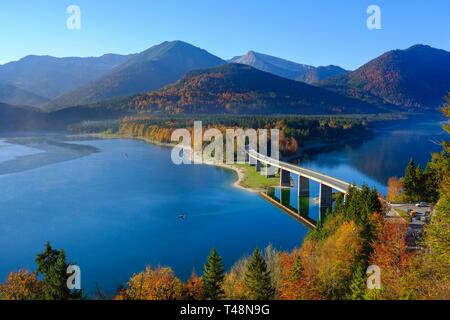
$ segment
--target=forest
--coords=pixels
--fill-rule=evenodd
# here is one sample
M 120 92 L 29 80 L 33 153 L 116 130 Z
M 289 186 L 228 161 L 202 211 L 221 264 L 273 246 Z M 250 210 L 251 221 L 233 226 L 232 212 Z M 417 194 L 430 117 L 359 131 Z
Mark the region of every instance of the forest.
M 281 152 L 288 154 L 296 153 L 302 147 L 308 144 L 319 143 L 330 143 L 337 142 L 347 139 L 369 137 L 371 133 L 368 123 L 378 118 L 371 116 L 345 117 L 339 116 L 243 116 L 196 116 L 195 121 L 202 121 L 204 129 L 215 128 L 224 132 L 227 128 L 258 129 L 280 129 L 280 142 Z M 188 116 L 164 117 L 166 116 L 145 115 L 147 116 L 126 117 L 119 121 L 87 121 L 69 128 L 73 133 L 97 133 L 101 132 L 131 138 L 143 138 L 150 142 L 161 143 L 171 143 L 171 135 L 174 129 L 183 128 L 192 130 L 194 123 L 193 118 Z

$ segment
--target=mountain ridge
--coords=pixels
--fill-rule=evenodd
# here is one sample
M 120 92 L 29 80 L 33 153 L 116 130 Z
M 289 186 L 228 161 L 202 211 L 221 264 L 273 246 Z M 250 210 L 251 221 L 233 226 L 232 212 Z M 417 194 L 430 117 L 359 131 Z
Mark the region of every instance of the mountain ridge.
M 0 82 L 9 84 L 47 99 L 53 99 L 65 93 L 91 81 L 116 66 L 121 64 L 133 55 L 126 55 L 106 54 L 99 57 L 66 57 L 60 58 L 47 55 L 29 55 L 19 60 L 0 65 Z
M 443 98 L 450 89 L 450 52 L 425 45 L 415 45 L 403 50 L 398 49 L 389 51 L 368 62 L 356 70 L 345 75 L 333 77 L 318 83 L 319 86 L 343 95 L 382 105 L 388 104 L 407 108 L 412 110 L 423 109 L 432 109 L 441 105 Z
M 275 75 L 287 78 L 293 80 L 301 81 L 310 84 L 328 77 L 348 72 L 344 69 L 334 65 L 315 67 L 310 65 L 302 64 L 266 54 L 256 52 L 251 50 L 244 55 L 235 57 L 227 61 L 230 63 L 238 63 L 251 66 L 259 70 L 271 73 Z
M 37 107 L 41 105 L 49 100 L 36 94 L 6 83 L 0 83 L 0 103 L 9 104 L 7 105 L 26 106 Z
M 58 98 L 48 104 L 46 110 L 55 110 L 79 104 L 95 103 L 104 100 L 122 96 L 128 96 L 157 89 L 176 81 L 187 72 L 197 69 L 206 68 L 226 63 L 225 61 L 211 54 L 205 50 L 181 41 L 167 41 L 141 52 L 131 58 L 126 62 L 110 72 L 82 87 Z
M 376 107 L 353 99 L 347 98 L 326 90 L 300 82 L 281 77 L 259 70 L 247 65 L 230 63 L 225 65 L 203 70 L 194 71 L 189 73 L 177 82 L 162 89 L 137 96 L 131 99 L 129 107 L 137 111 L 163 112 L 170 113 L 253 113 L 257 114 L 278 113 L 318 114 L 361 113 L 371 111 L 372 113 L 381 111 Z

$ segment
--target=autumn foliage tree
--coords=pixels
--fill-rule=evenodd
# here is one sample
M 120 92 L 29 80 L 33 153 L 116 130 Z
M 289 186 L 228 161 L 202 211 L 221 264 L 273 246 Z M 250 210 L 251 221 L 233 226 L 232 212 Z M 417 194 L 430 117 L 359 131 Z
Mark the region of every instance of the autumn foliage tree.
M 247 268 L 248 258 L 243 258 L 236 262 L 232 267 L 225 275 L 223 284 L 224 294 L 226 299 L 235 300 L 242 300 L 249 299 L 245 288 L 244 279 Z
M 399 219 L 384 221 L 383 225 L 378 233 L 378 238 L 373 244 L 373 251 L 370 257 L 370 264 L 376 265 L 381 269 L 382 285 L 381 290 L 373 290 L 369 292 L 370 299 L 403 299 L 408 298 L 410 293 L 407 284 L 404 280 L 403 275 L 408 272 L 411 264 L 411 254 L 408 250 L 406 239 L 406 233 L 409 225 L 404 221 Z
M 402 180 L 403 179 L 399 179 L 396 177 L 391 177 L 388 181 L 387 200 L 391 202 L 399 202 L 397 203 L 404 202 L 406 199 L 404 193 L 404 184 Z
M 0 299 L 7 300 L 35 300 L 42 299 L 44 291 L 43 283 L 39 281 L 35 273 L 31 273 L 25 270 L 21 270 L 17 272 L 12 272 L 8 274 L 5 284 L 0 284 Z
M 167 267 L 158 267 L 154 269 L 148 266 L 145 271 L 134 275 L 127 284 L 126 288 L 122 289 L 116 297 L 117 300 L 178 300 L 183 298 L 183 283 L 176 277 L 171 269 Z
M 189 300 L 199 300 L 203 299 L 204 295 L 203 280 L 193 271 L 190 277 L 184 286 L 184 293 L 183 295 L 184 299 Z

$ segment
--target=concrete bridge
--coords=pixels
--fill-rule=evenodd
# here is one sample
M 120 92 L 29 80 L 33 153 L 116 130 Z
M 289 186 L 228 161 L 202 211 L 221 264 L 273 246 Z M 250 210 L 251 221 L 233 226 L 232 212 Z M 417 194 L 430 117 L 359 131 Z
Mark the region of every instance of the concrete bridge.
M 297 175 L 298 181 L 298 197 L 302 197 L 309 196 L 309 191 L 310 179 L 320 184 L 319 201 L 320 210 L 332 207 L 332 190 L 334 189 L 342 193 L 346 196 L 347 195 L 352 184 L 324 174 L 272 158 L 261 154 L 254 150 L 248 150 L 247 154 L 249 164 L 256 166 L 256 170 L 268 176 L 273 176 L 278 168 L 279 169 L 280 177 L 280 187 L 291 187 L 291 174 Z M 263 165 L 266 165 L 266 171 L 262 172 Z

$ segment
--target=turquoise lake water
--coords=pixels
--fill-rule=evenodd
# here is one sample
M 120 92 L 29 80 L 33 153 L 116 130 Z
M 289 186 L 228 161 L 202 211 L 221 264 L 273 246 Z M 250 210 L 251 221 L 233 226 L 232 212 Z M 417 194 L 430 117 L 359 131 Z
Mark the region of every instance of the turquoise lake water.
M 270 244 L 279 249 L 289 250 L 300 245 L 307 232 L 307 228 L 257 195 L 232 187 L 236 173 L 209 166 L 174 166 L 170 159 L 170 150 L 131 140 L 94 140 L 63 142 L 60 137 L 41 137 L 0 140 L 0 281 L 4 280 L 8 272 L 22 268 L 35 269 L 34 258 L 43 248 L 45 242 L 50 241 L 55 248 L 65 248 L 69 260 L 81 266 L 83 288 L 91 295 L 97 287 L 111 294 L 134 273 L 142 271 L 146 265 L 167 265 L 172 267 L 178 276 L 186 279 L 194 268 L 200 273 L 205 259 L 212 247 L 216 247 L 228 268 L 241 257 L 251 253 L 256 246 L 263 248 Z M 387 178 L 394 175 L 400 176 L 411 156 L 421 163 L 428 161 L 430 152 L 441 149 L 435 142 L 443 137 L 438 123 L 424 121 L 418 124 L 407 123 L 379 132 L 371 139 L 307 152 L 300 164 L 357 184 L 367 183 L 384 192 Z M 318 186 L 313 183 L 309 211 L 310 217 L 317 218 L 319 210 L 312 199 L 318 195 Z M 296 191 L 292 190 L 291 203 L 296 206 Z M 178 218 L 182 213 L 187 215 L 183 221 Z
M 149 145 L 143 142 L 127 140 L 82 141 L 82 144 L 98 148 L 98 152 L 79 158 L 55 163 L 17 173 L 0 175 L 0 279 L 4 279 L 7 272 L 21 268 L 34 269 L 34 256 L 43 249 L 44 242 L 50 241 L 54 247 L 65 249 L 70 260 L 81 266 L 83 287 L 91 293 L 97 284 L 101 289 L 111 293 L 134 273 L 141 271 L 148 265 L 170 265 L 180 277 L 188 278 L 193 268 L 201 272 L 204 261 L 212 247 L 216 247 L 222 256 L 227 267 L 246 254 L 250 254 L 256 246 L 263 248 L 270 244 L 281 249 L 290 249 L 300 244 L 307 231 L 305 227 L 270 205 L 261 196 L 232 187 L 236 175 L 232 172 L 207 166 L 176 166 L 171 163 L 170 150 Z M 186 219 L 179 220 L 180 213 L 186 213 Z M 59 153 L 68 152 L 63 147 Z

